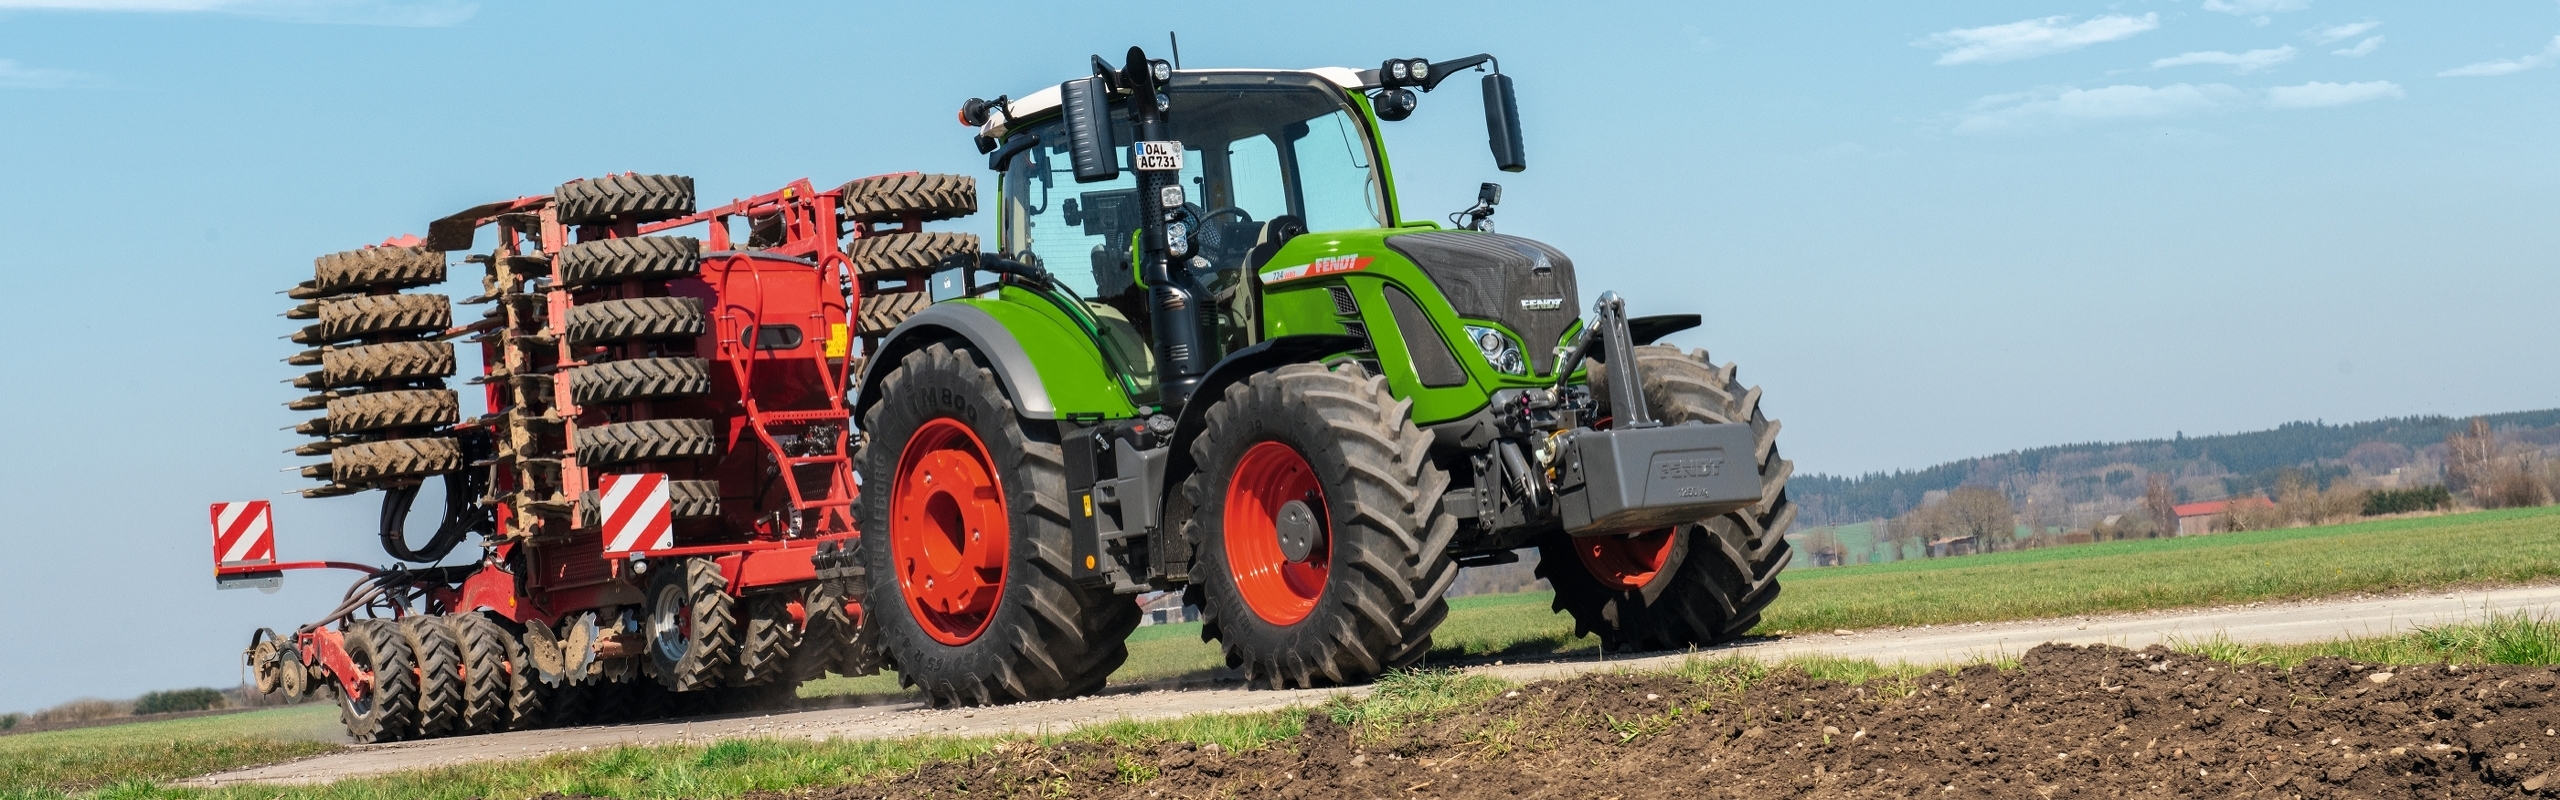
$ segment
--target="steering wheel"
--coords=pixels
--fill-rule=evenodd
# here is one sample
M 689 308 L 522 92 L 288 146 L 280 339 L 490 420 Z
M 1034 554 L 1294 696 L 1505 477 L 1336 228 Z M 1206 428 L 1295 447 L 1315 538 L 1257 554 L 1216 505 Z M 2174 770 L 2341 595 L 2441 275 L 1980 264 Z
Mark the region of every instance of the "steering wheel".
M 1226 206 L 1195 216 L 1199 229 L 1195 235 L 1199 242 L 1199 251 L 1214 265 L 1222 265 L 1242 255 L 1242 251 L 1251 247 L 1253 242 L 1245 242 L 1239 247 L 1227 242 L 1229 227 L 1215 223 L 1222 216 L 1231 215 L 1236 218 L 1237 227 L 1254 222 L 1248 212 L 1236 206 Z M 1198 206 L 1188 206 L 1194 209 Z

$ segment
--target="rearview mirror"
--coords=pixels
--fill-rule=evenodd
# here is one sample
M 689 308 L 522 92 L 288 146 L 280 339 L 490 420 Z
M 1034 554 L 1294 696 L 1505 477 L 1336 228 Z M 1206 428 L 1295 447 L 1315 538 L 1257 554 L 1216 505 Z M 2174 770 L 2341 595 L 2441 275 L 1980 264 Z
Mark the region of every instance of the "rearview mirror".
M 1499 170 L 1506 172 L 1519 172 L 1525 170 L 1525 152 L 1522 144 L 1521 125 L 1512 80 L 1499 72 L 1485 76 L 1482 83 L 1489 143 Z
M 1076 180 L 1080 183 L 1114 180 L 1120 175 L 1109 110 L 1109 96 L 1102 78 L 1097 76 L 1067 81 L 1060 85 L 1062 116 L 1067 129 L 1069 151 Z

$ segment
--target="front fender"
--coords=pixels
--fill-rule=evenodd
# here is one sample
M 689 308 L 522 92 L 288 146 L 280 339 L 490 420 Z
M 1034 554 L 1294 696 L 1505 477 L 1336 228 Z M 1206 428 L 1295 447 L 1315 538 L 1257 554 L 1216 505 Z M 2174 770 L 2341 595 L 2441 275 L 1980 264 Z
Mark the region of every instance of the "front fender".
M 1189 451 L 1191 442 L 1204 430 L 1206 410 L 1220 398 L 1227 387 L 1245 380 L 1254 374 L 1288 364 L 1308 362 L 1365 348 L 1369 345 L 1363 337 L 1345 334 L 1295 334 L 1271 338 L 1232 353 L 1211 369 L 1179 413 L 1168 459 L 1164 486 L 1168 496 L 1179 487 L 1195 467 Z

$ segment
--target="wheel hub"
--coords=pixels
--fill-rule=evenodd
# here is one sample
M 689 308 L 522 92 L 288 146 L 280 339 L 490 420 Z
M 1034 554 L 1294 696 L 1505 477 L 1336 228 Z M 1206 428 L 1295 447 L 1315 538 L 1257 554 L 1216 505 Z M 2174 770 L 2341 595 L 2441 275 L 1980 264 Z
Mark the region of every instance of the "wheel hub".
M 951 418 L 937 418 L 920 427 L 905 447 L 891 485 L 890 542 L 892 566 L 910 612 L 932 638 L 947 645 L 967 644 L 985 631 L 1001 596 L 1009 553 L 1009 523 L 1001 484 L 982 443 L 964 422 Z
M 1283 442 L 1264 441 L 1249 448 L 1235 468 L 1225 495 L 1222 534 L 1228 567 L 1239 594 L 1256 615 L 1274 625 L 1292 625 L 1309 615 L 1322 595 L 1329 577 L 1329 527 L 1321 514 L 1325 504 L 1320 481 L 1299 451 Z
M 1600 536 L 1575 538 L 1571 544 L 1587 571 L 1603 585 L 1618 591 L 1637 591 L 1650 583 L 1667 565 L 1678 528 L 1665 528 L 1656 531 L 1622 536 Z

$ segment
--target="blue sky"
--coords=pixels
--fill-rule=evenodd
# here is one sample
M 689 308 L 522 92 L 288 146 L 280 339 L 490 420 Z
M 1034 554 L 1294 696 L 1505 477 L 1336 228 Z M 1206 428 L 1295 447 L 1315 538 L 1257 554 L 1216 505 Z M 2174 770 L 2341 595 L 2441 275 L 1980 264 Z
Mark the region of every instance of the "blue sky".
M 1519 83 L 1532 168 L 1515 176 L 1492 171 L 1472 89 L 1456 81 L 1388 131 L 1409 214 L 1432 218 L 1467 205 L 1481 180 L 1506 183 L 1503 231 L 1549 240 L 1577 258 L 1588 294 L 1617 287 L 1644 313 L 1698 310 L 1709 323 L 1679 340 L 1739 362 L 1786 427 L 1783 446 L 1805 471 L 1853 474 L 2041 444 L 2264 428 L 2290 420 L 2488 412 L 2558 405 L 2555 242 L 2560 6 L 2549 0 L 2426 5 L 2316 0 L 2049 2 L 1736 4 L 1325 4 L 1171 13 L 1189 66 L 1369 66 L 1387 58 L 1494 52 Z M 804 175 L 823 185 L 886 171 L 983 169 L 952 113 L 964 97 L 1023 94 L 1081 71 L 1086 55 L 1163 42 L 1162 24 L 1038 4 L 869 8 L 848 4 L 483 3 L 334 0 L 0 0 L 0 275 L 0 363 L 14 388 L 0 422 L 0 536 L 12 557 L 0 593 L 0 710 L 236 679 L 235 652 L 255 625 L 289 626 L 324 610 L 344 584 L 334 575 L 296 574 L 281 595 L 212 591 L 206 576 L 205 503 L 288 495 L 292 422 L 281 289 L 307 276 L 312 256 L 379 241 L 476 202 L 546 191 L 567 178 L 628 170 L 694 174 L 706 199 L 757 194 Z M 279 503 L 284 555 L 376 560 L 365 497 Z

